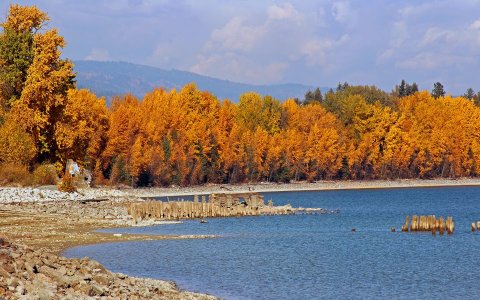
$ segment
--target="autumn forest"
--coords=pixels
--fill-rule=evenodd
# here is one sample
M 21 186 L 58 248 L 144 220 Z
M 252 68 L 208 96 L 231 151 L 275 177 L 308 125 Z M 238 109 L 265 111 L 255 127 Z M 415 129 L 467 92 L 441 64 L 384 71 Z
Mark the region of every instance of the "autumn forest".
M 477 176 L 480 172 L 480 109 L 477 105 L 478 98 L 471 90 L 461 97 L 447 96 L 438 82 L 432 91 L 419 91 L 415 83 L 409 84 L 403 81 L 389 93 L 372 86 L 355 86 L 345 83 L 323 94 L 319 89 L 307 92 L 304 99 L 276 99 L 251 92 L 244 93 L 236 104 L 228 99 L 221 101 L 209 92 L 200 90 L 192 83 L 178 90 L 155 89 L 140 99 L 128 94 L 114 98 L 109 108 L 104 100 L 87 90 L 76 89 L 72 62 L 60 57 L 65 42 L 55 29 L 43 29 L 49 16 L 34 6 L 11 5 L 0 36 L 0 168 L 10 172 L 21 169 L 31 173 L 47 165 L 53 166 L 60 175 L 67 159 L 72 159 L 92 171 L 95 184 L 121 184 L 137 186 L 193 185 L 208 183 L 235 183 L 264 181 L 285 182 L 295 180 L 428 178 Z

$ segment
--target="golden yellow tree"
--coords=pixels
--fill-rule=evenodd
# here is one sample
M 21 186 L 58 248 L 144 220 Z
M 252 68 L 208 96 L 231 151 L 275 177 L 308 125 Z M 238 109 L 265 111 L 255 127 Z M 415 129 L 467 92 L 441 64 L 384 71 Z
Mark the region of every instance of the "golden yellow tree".
M 93 170 L 97 165 L 97 160 L 105 147 L 106 141 L 106 135 L 108 128 L 109 117 L 104 98 L 97 98 L 94 94 L 87 90 L 68 90 L 65 105 L 61 119 L 56 123 L 55 130 L 55 138 L 62 163 L 68 159 L 72 159 L 83 165 L 88 166 Z
M 25 83 L 27 75 L 27 71 L 33 61 L 34 55 L 34 36 L 37 32 L 45 23 L 48 19 L 47 14 L 41 11 L 35 6 L 21 6 L 17 4 L 10 5 L 8 16 L 4 23 L 0 24 L 3 29 L 0 35 L 0 105 L 7 109 L 17 100 L 19 99 Z
M 35 6 L 23 6 L 16 4 L 11 4 L 9 8 L 9 12 L 6 21 L 2 25 L 2 27 L 10 29 L 16 32 L 35 31 L 39 30 L 44 24 L 49 19 L 47 14 L 41 11 Z
M 476 163 L 479 155 L 478 148 L 479 138 L 478 129 L 480 125 L 479 110 L 470 100 L 463 98 L 441 97 L 437 99 L 425 91 L 403 98 L 399 103 L 399 110 L 405 117 L 406 129 L 414 149 L 411 160 L 417 175 L 422 178 L 441 177 L 451 177 L 475 175 L 477 171 Z
M 219 178 L 224 182 L 234 183 L 242 180 L 245 161 L 245 153 L 240 141 L 241 130 L 236 122 L 237 110 L 237 106 L 226 99 L 222 104 L 218 113 L 218 121 L 214 130 L 218 145 L 219 162 L 219 166 L 222 176 Z
M 355 135 L 355 139 L 353 143 L 355 150 L 349 152 L 349 160 L 353 167 L 353 172 L 356 177 L 363 178 L 382 178 L 388 174 L 388 164 L 384 159 L 384 155 L 390 146 L 387 137 L 391 129 L 395 126 L 398 119 L 398 114 L 388 107 L 383 107 L 377 103 L 376 104 L 367 106 L 363 114 L 354 117 L 352 128 Z
M 8 118 L 0 127 L 0 164 L 5 163 L 11 163 L 26 166 L 30 163 L 34 157 L 36 152 L 34 143 L 32 139 L 15 120 Z
M 319 179 L 331 178 L 337 173 L 340 167 L 340 140 L 337 128 L 337 120 L 333 115 L 327 112 L 319 105 L 312 105 L 304 108 L 302 114 L 305 118 L 306 123 L 302 124 L 300 128 L 307 129 L 303 134 L 306 140 L 305 147 L 305 151 L 303 159 L 305 173 L 308 181 Z
M 140 132 L 142 119 L 139 113 L 139 102 L 137 98 L 130 94 L 128 94 L 123 97 L 117 97 L 113 100 L 110 115 L 109 128 L 107 132 L 107 143 L 104 151 L 102 155 L 102 169 L 105 171 L 111 170 L 119 173 L 116 177 L 120 182 L 127 183 L 131 183 L 130 176 L 129 161 L 130 161 L 132 146 L 135 142 L 137 136 Z
M 73 87 L 73 82 L 74 74 L 72 70 L 73 66 L 71 62 L 59 59 L 61 54 L 60 49 L 64 47 L 65 43 L 63 37 L 59 36 L 56 30 L 52 29 L 44 33 L 35 35 L 34 44 L 34 57 L 32 65 L 28 69 L 26 82 L 23 90 L 20 99 L 14 103 L 11 112 L 16 120 L 22 124 L 32 136 L 37 149 L 38 161 L 41 162 L 47 160 L 54 161 L 58 159 L 57 147 L 55 139 L 55 125 L 61 118 L 66 99 L 66 93 L 68 89 Z

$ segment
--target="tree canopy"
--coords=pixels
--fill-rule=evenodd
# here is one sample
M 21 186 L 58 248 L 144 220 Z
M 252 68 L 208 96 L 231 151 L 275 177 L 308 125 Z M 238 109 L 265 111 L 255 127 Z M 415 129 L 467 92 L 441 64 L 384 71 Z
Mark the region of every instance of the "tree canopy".
M 343 83 L 323 94 L 319 88 L 306 92 L 304 102 L 288 99 L 282 101 L 253 92 L 245 92 L 236 104 L 228 100 L 220 102 L 211 92 L 199 90 L 194 83 L 169 91 L 158 87 L 140 99 L 128 94 L 114 97 L 111 107 L 107 107 L 104 100 L 87 90 L 76 90 L 72 62 L 61 58 L 61 52 L 66 43 L 55 28 L 46 30 L 47 15 L 34 6 L 11 5 L 0 36 L 0 165 L 14 163 L 32 169 L 43 163 L 54 163 L 60 171 L 68 158 L 94 171 L 95 182 L 105 184 L 125 184 L 137 186 L 184 185 L 211 183 L 233 183 L 259 181 L 287 181 L 294 180 L 420 178 L 470 176 L 480 175 L 480 121 L 479 94 L 470 89 L 461 97 L 447 96 L 441 83 L 435 82 L 432 92 L 419 91 L 416 83 L 409 84 L 403 79 L 390 94 L 374 86 L 359 86 Z
M 65 45 L 64 38 L 59 35 L 56 29 L 43 30 L 44 26 L 49 19 L 46 13 L 42 12 L 35 6 L 24 6 L 12 4 L 6 19 L 1 25 L 3 30 L 0 35 L 0 92 L 3 111 L 8 113 L 8 121 L 4 125 L 10 122 L 18 124 L 15 133 L 22 129 L 24 134 L 29 136 L 28 140 L 32 140 L 35 150 L 28 164 L 48 162 L 52 163 L 63 162 L 69 157 L 62 155 L 62 146 L 56 138 L 60 135 L 56 132 L 63 129 L 66 121 L 66 114 L 74 103 L 67 101 L 67 95 L 70 90 L 75 89 L 73 68 L 73 64 L 67 60 L 61 59 L 61 50 Z M 4 150 L 13 150 L 11 144 L 4 144 Z M 82 121 L 83 114 L 76 119 L 77 123 Z

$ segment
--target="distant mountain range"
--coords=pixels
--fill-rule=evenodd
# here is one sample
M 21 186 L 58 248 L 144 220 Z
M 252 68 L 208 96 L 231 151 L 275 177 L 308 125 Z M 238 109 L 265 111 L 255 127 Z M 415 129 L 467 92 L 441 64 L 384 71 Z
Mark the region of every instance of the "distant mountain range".
M 239 97 L 243 93 L 251 91 L 257 92 L 263 95 L 269 95 L 281 101 L 290 98 L 296 98 L 303 99 L 306 92 L 315 88 L 314 87 L 300 84 L 290 84 L 258 85 L 239 83 L 205 76 L 185 71 L 175 70 L 168 70 L 147 66 L 123 62 L 114 62 L 84 61 L 74 61 L 75 67 L 77 74 L 77 88 L 88 88 L 98 96 L 105 96 L 108 100 L 112 96 L 130 93 L 141 98 L 148 92 L 152 91 L 156 87 L 162 87 L 169 90 L 173 88 L 180 89 L 186 84 L 194 82 L 200 90 L 207 90 L 211 92 L 221 100 L 227 98 L 234 102 L 238 102 Z

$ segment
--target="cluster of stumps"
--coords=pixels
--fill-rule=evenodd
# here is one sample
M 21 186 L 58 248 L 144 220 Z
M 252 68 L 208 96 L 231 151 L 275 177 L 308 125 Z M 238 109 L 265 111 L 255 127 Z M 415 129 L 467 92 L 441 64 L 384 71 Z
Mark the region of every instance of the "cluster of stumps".
M 413 215 L 410 222 L 409 216 L 406 216 L 405 224 L 401 228 L 402 232 L 424 232 L 431 231 L 433 235 L 437 233 L 442 234 L 446 232 L 451 235 L 454 231 L 455 225 L 453 219 L 450 215 L 446 220 L 442 217 L 436 219 L 435 215 L 421 216 Z

